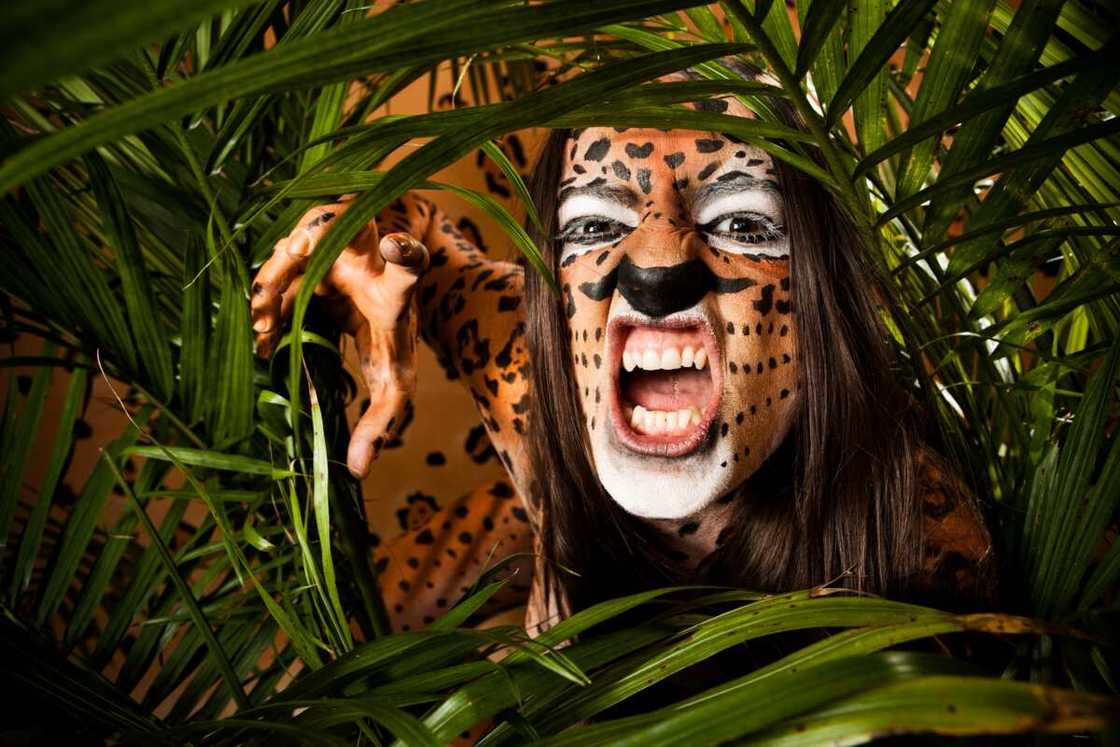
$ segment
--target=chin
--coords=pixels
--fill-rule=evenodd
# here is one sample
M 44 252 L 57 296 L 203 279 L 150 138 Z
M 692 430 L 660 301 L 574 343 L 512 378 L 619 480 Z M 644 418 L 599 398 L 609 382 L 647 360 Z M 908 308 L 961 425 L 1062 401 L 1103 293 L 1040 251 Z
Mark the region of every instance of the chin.
M 655 319 L 617 308 L 607 325 L 605 387 L 609 394 L 600 405 L 600 415 L 606 426 L 590 432 L 591 450 L 599 480 L 612 499 L 631 515 L 651 519 L 680 519 L 694 515 L 743 482 L 753 470 L 749 450 L 742 456 L 738 438 L 728 436 L 726 424 L 733 419 L 738 396 L 725 390 L 722 344 L 715 325 L 702 305 L 670 316 Z

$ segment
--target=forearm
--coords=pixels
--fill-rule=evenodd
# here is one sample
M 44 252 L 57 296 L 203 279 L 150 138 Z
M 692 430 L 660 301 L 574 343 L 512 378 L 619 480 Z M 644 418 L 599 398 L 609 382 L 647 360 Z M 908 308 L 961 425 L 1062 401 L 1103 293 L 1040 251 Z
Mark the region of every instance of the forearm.
M 383 231 L 404 230 L 421 240 L 429 250 L 429 266 L 419 282 L 416 297 L 421 336 L 432 349 L 449 377 L 461 380 L 475 400 L 489 435 L 504 463 L 517 481 L 523 456 L 520 441 L 526 430 L 528 356 L 524 338 L 523 269 L 514 263 L 492 260 L 464 237 L 438 206 L 411 192 L 385 210 L 377 222 Z

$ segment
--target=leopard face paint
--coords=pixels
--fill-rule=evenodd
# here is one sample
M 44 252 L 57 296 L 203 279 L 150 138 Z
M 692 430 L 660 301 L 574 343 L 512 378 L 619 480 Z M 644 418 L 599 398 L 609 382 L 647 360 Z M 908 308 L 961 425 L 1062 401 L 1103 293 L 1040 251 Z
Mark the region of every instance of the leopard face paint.
M 590 128 L 569 141 L 559 195 L 559 273 L 572 342 L 573 364 L 596 471 L 608 494 L 628 512 L 646 518 L 673 519 L 691 516 L 743 483 L 788 435 L 797 400 L 796 330 L 790 302 L 789 247 L 784 228 L 783 201 L 771 159 L 764 152 L 713 133 L 635 129 Z

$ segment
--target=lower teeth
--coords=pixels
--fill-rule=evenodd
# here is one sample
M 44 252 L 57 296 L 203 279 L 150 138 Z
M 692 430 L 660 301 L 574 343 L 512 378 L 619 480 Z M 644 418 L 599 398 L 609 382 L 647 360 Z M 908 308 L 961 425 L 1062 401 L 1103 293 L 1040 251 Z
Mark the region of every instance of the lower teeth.
M 671 411 L 649 410 L 639 405 L 625 410 L 626 417 L 631 427 L 640 433 L 651 435 L 684 432 L 700 424 L 701 420 L 701 414 L 698 408 L 694 407 Z

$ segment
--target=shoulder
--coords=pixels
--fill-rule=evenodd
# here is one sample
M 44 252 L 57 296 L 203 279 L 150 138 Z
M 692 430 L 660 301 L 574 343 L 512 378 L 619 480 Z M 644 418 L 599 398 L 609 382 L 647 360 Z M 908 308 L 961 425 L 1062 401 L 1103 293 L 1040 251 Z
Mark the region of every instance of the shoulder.
M 991 536 L 975 497 L 942 457 L 931 451 L 924 451 L 918 460 L 916 477 L 921 519 L 922 564 L 916 586 L 935 600 L 943 599 L 955 606 L 985 605 L 991 602 L 995 594 L 995 563 Z

